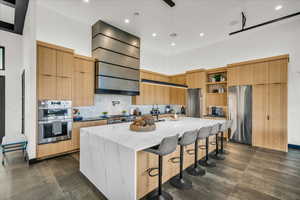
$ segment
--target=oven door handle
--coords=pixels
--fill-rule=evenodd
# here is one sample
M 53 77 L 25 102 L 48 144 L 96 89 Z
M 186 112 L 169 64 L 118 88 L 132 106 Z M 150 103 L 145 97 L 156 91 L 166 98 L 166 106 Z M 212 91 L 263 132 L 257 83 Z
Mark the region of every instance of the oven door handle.
M 74 121 L 72 119 L 68 119 L 66 120 L 51 120 L 43 121 L 39 121 L 38 124 L 51 124 L 56 122 L 65 123 L 63 122 L 71 123 Z

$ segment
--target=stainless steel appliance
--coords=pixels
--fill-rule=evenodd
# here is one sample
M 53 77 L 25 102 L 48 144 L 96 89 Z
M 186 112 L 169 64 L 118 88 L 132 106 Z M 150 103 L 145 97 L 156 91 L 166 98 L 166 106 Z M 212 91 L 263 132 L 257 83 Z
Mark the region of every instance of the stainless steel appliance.
M 202 116 L 202 108 L 203 102 L 201 89 L 188 89 L 187 92 L 187 106 L 186 113 L 188 117 L 194 117 L 201 118 Z
M 234 87 L 229 87 L 228 92 L 228 116 L 230 120 L 233 120 L 233 125 L 231 129 L 231 133 L 230 140 L 236 142 L 246 144 L 252 144 L 252 86 L 232 86 Z
M 100 20 L 92 26 L 92 51 L 93 57 L 97 59 L 96 66 L 96 93 L 103 94 L 118 94 L 136 96 L 134 95 L 139 95 L 140 69 L 140 38 L 119 29 Z
M 72 123 L 73 122 L 72 115 L 72 101 L 39 101 L 38 106 L 38 120 L 39 139 L 38 143 L 43 144 L 55 142 L 63 140 L 71 139 Z

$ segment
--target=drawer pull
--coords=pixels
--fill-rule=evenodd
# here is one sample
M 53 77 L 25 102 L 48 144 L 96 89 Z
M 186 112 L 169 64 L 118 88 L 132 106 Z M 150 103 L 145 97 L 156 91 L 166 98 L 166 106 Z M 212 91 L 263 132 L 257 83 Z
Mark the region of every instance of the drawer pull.
M 180 157 L 172 157 L 174 158 L 170 158 L 169 161 L 170 162 L 175 163 L 179 163 L 180 161 Z
M 158 173 L 158 168 L 150 168 L 146 170 L 149 176 L 152 177 L 158 176 L 159 172 Z M 157 172 L 153 174 L 153 170 L 154 171 L 157 170 Z
M 186 150 L 187 154 L 190 155 L 194 155 L 195 154 L 195 150 L 193 149 L 190 149 Z

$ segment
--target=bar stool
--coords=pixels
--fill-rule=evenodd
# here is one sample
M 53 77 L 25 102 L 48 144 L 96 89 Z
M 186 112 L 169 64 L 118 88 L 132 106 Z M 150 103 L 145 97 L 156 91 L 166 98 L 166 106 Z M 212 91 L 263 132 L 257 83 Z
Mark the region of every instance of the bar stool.
M 194 151 L 195 159 L 194 165 L 187 169 L 187 171 L 190 175 L 195 176 L 202 176 L 206 174 L 206 170 L 199 166 L 198 161 L 198 148 L 200 148 L 199 144 L 198 146 L 198 141 L 201 140 L 206 139 L 208 136 L 210 132 L 211 127 L 201 127 L 198 132 L 198 136 L 195 142 L 195 147 Z
M 162 182 L 163 162 L 163 156 L 165 156 L 174 152 L 176 149 L 178 141 L 179 136 L 177 133 L 177 135 L 169 137 L 164 138 L 161 142 L 160 145 L 147 149 L 144 151 L 149 152 L 158 155 L 159 161 L 159 166 L 158 171 L 159 169 L 158 180 L 158 184 L 159 184 L 158 188 L 158 192 L 156 192 L 148 198 L 150 199 L 148 200 L 172 200 L 173 198 L 169 193 L 162 191 Z
M 229 135 L 229 131 L 231 128 L 233 122 L 232 120 L 228 120 L 224 123 L 223 127 L 222 125 L 220 129 L 221 135 L 221 149 L 220 147 L 219 153 L 224 155 L 228 155 L 230 153 L 227 151 L 225 151 L 224 146 L 224 132 L 227 131 L 228 131 L 228 135 Z
M 212 127 L 211 134 L 214 135 L 215 135 L 215 139 L 216 147 L 215 154 L 212 154 L 210 157 L 216 160 L 224 160 L 225 158 L 224 156 L 219 154 L 219 146 L 218 135 L 220 131 L 220 130 L 224 123 L 222 124 L 217 124 Z
M 196 129 L 195 131 L 191 131 L 185 132 L 181 138 L 180 138 L 178 143 L 180 146 L 180 174 L 174 177 L 170 180 L 170 184 L 179 189 L 191 189 L 192 187 L 192 182 L 189 180 L 183 177 L 183 172 L 184 154 L 184 147 L 186 147 L 188 145 L 195 143 L 196 140 L 198 135 L 198 131 Z
M 209 131 L 208 135 L 206 135 L 206 139 L 205 146 L 206 153 L 205 158 L 200 160 L 199 163 L 201 166 L 208 167 L 216 167 L 216 163 L 213 161 L 209 160 L 209 137 L 214 135 L 213 131 L 212 133 L 213 126 L 210 126 L 208 127 Z M 216 125 L 219 126 L 219 124 Z M 201 144 L 200 147 L 201 149 Z

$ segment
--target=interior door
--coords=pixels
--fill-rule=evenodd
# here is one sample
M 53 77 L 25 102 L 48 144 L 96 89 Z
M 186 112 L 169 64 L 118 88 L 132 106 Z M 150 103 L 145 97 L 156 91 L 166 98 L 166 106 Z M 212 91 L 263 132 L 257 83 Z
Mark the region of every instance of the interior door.
M 5 78 L 4 76 L 0 76 L 0 144 L 2 143 L 2 139 L 5 134 Z

